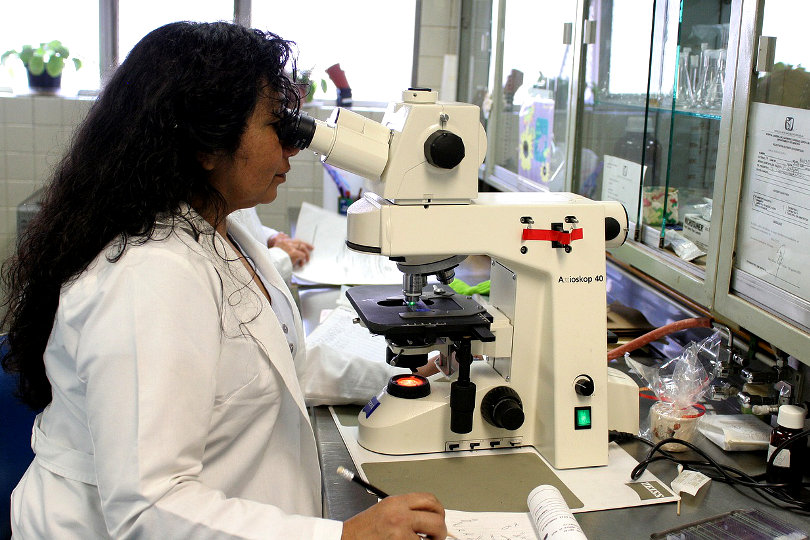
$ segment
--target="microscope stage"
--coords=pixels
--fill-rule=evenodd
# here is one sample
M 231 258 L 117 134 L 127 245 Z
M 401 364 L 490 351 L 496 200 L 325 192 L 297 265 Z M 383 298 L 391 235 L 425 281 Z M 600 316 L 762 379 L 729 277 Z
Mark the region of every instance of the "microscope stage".
M 449 287 L 447 293 L 434 293 L 430 287 L 426 288 L 421 300 L 416 306 L 410 307 L 405 302 L 402 291 L 402 287 L 394 285 L 381 285 L 377 286 L 360 286 L 349 288 L 345 294 L 365 325 L 372 333 L 383 335 L 387 338 L 429 338 L 444 337 L 461 339 L 463 337 L 491 342 L 494 338 L 489 329 L 492 318 L 483 307 L 470 297 L 456 294 Z

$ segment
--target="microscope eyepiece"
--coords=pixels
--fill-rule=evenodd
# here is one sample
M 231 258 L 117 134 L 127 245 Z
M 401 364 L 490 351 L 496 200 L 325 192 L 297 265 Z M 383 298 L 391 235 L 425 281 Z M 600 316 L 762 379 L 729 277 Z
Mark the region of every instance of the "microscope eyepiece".
M 304 112 L 295 113 L 288 109 L 283 116 L 275 125 L 278 136 L 281 143 L 285 148 L 296 148 L 302 150 L 308 147 L 312 141 L 316 128 L 315 120 Z

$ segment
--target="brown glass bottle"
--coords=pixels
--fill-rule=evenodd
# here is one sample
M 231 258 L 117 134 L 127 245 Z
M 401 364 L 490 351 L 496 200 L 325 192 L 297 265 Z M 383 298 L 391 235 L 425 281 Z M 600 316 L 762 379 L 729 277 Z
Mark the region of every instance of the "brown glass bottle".
M 807 446 L 807 440 L 803 438 L 791 443 L 780 451 L 766 470 L 766 476 L 769 483 L 787 483 L 795 486 L 792 491 L 798 490 L 801 484 L 803 472 L 802 467 Z M 804 426 L 805 410 L 801 407 L 790 405 L 782 405 L 779 409 L 777 420 L 777 426 L 773 428 L 770 439 L 767 456 L 768 462 L 777 447 L 791 437 L 801 432 Z

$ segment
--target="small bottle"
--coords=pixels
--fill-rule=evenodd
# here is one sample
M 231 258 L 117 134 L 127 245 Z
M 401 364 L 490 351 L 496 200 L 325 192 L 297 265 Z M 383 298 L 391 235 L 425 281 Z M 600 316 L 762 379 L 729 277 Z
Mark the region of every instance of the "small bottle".
M 779 452 L 771 465 L 767 467 L 766 474 L 768 481 L 774 483 L 797 483 L 798 487 L 801 487 L 803 456 L 807 443 L 806 439 L 802 438 L 790 444 Z M 804 426 L 805 410 L 801 407 L 793 405 L 783 405 L 778 408 L 777 426 L 773 428 L 770 439 L 767 456 L 768 463 L 777 446 L 802 431 Z

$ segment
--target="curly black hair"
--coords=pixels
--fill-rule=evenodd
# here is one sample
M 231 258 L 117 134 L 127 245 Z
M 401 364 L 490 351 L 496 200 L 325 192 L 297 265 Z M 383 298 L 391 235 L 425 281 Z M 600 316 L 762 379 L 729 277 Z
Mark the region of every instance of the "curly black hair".
M 225 199 L 211 186 L 198 158 L 202 154 L 233 155 L 260 95 L 272 95 L 280 115 L 298 109 L 298 92 L 294 84 L 295 62 L 292 43 L 274 34 L 225 22 L 207 23 L 176 22 L 160 27 L 143 38 L 111 77 L 79 129 L 44 192 L 40 211 L 20 236 L 15 254 L 2 265 L 6 296 L 2 304 L 7 308 L 1 327 L 8 329 L 9 352 L 2 361 L 5 371 L 19 374 L 18 392 L 21 400 L 36 410 L 51 402 L 51 387 L 45 373 L 43 354 L 52 329 L 62 286 L 81 273 L 111 242 L 119 248 L 108 257 L 114 263 L 130 242 L 156 240 L 155 223 L 158 214 L 178 214 L 181 202 L 194 202 L 219 222 L 225 215 Z

